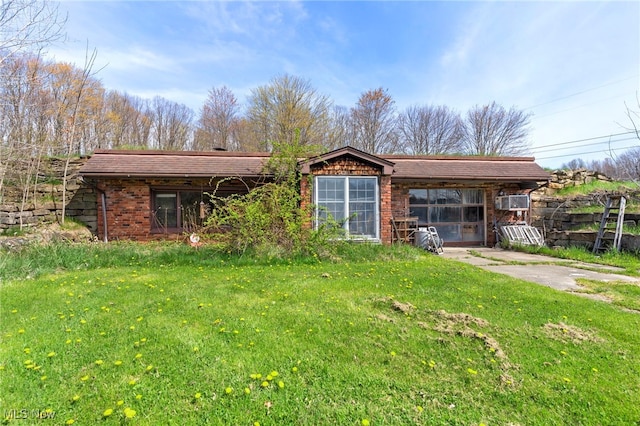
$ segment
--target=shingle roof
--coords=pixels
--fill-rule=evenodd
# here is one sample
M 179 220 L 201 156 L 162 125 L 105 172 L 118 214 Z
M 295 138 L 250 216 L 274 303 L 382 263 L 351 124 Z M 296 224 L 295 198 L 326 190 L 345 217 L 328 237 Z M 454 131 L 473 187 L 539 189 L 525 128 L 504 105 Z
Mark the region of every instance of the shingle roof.
M 81 175 L 89 177 L 197 177 L 232 176 L 245 177 L 262 176 L 264 166 L 269 158 L 269 153 L 246 153 L 221 151 L 207 152 L 183 151 L 178 152 L 170 151 L 133 151 L 97 150 L 89 159 L 80 170 Z
M 395 163 L 393 178 L 398 179 L 452 180 L 519 181 L 547 181 L 551 175 L 539 166 L 532 157 L 485 157 L 417 156 L 395 155 L 381 155 L 381 157 Z
M 208 152 L 180 151 L 135 151 L 97 150 L 80 170 L 80 174 L 87 177 L 198 177 L 229 176 L 247 177 L 263 175 L 265 165 L 269 158 L 270 153 L 253 153 L 220 151 Z M 451 180 L 520 182 L 538 182 L 548 180 L 550 176 L 530 157 L 474 157 L 378 155 L 382 162 L 393 165 L 392 179 Z

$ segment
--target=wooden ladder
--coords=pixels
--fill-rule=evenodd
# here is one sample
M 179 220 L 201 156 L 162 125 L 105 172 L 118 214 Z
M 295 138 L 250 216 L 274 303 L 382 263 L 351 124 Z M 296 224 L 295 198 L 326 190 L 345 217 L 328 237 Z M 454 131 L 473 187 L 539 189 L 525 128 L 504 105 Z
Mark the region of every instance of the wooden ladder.
M 593 253 L 596 254 L 605 251 L 610 248 L 615 248 L 618 252 L 621 247 L 622 231 L 624 220 L 624 214 L 626 203 L 626 198 L 622 195 L 611 195 L 607 197 L 605 208 L 593 248 Z M 611 230 L 615 231 L 612 239 L 606 232 Z M 615 224 L 615 230 L 611 225 Z

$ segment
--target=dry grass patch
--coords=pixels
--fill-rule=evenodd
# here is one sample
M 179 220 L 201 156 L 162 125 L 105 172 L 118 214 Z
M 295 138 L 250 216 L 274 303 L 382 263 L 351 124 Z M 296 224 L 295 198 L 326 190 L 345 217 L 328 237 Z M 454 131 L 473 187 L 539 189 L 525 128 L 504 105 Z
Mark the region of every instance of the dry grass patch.
M 548 323 L 543 326 L 543 330 L 546 336 L 555 340 L 566 342 L 571 342 L 575 344 L 580 344 L 584 342 L 589 342 L 600 343 L 604 341 L 603 339 L 595 335 L 595 333 L 589 331 L 583 330 L 578 327 L 570 325 L 561 322 L 559 323 Z

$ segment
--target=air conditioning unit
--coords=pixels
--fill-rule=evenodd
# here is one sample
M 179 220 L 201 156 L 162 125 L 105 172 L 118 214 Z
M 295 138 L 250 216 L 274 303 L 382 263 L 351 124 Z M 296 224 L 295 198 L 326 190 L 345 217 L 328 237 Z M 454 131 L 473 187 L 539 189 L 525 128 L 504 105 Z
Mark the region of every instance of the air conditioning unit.
M 496 209 L 499 210 L 517 211 L 520 210 L 529 210 L 529 195 L 509 195 L 507 196 L 500 196 L 496 198 Z

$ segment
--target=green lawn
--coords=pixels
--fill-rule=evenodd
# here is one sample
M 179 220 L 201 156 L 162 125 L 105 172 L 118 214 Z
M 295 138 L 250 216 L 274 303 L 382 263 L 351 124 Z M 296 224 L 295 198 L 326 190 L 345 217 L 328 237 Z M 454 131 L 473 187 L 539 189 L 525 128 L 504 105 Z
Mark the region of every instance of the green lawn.
M 8 424 L 119 424 L 351 425 L 461 424 L 466 425 L 636 424 L 640 418 L 640 315 L 603 303 L 502 276 L 414 250 L 362 247 L 329 262 L 310 259 L 271 262 L 217 255 L 210 251 L 155 247 L 115 246 L 100 248 L 77 248 L 61 257 L 59 248 L 43 249 L 29 259 L 12 259 L 5 253 L 0 294 L 0 408 Z M 67 269 L 54 274 L 38 268 L 37 255 L 52 268 L 57 258 Z M 27 280 L 28 264 L 39 272 Z M 56 419 L 52 422 L 35 420 L 35 415 Z

